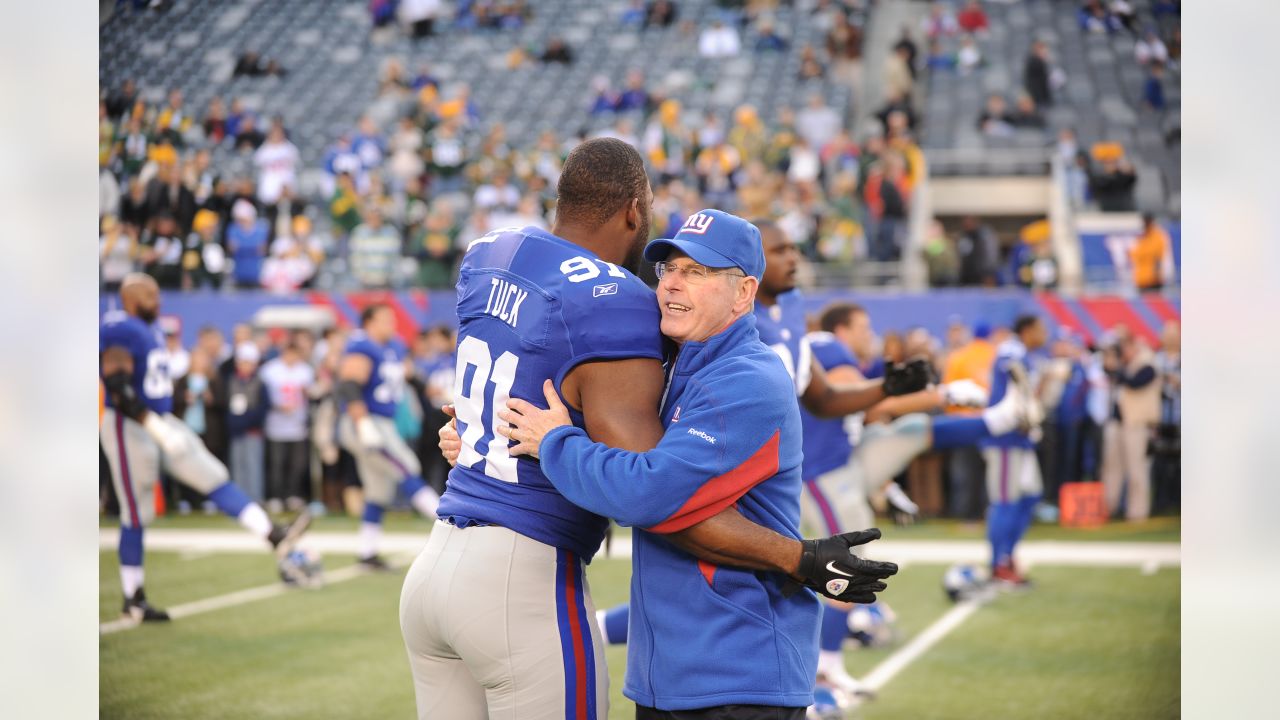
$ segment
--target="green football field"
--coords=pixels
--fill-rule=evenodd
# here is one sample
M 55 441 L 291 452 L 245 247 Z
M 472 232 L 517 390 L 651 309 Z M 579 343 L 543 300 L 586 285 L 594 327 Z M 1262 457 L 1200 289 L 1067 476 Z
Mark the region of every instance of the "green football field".
M 1179 643 L 1180 571 L 1165 566 L 1148 575 L 1135 567 L 1105 568 L 1040 565 L 1031 572 L 1037 584 L 1032 592 L 1002 595 L 980 609 L 888 683 L 877 698 L 855 711 L 858 718 L 1167 718 L 1179 715 L 1180 659 Z M 316 591 L 297 590 L 188 616 L 166 625 L 150 625 L 100 636 L 100 705 L 103 718 L 392 718 L 414 716 L 411 682 L 397 625 L 402 571 L 359 575 Z M 267 555 L 147 552 L 147 588 L 152 600 L 165 608 L 274 583 L 275 570 Z M 848 650 L 847 663 L 854 675 L 865 675 L 952 608 L 939 585 L 945 565 L 914 564 L 905 567 L 882 597 L 898 613 L 897 641 L 887 648 Z M 1109 540 L 1178 541 L 1177 521 L 1164 519 L 1138 526 L 1115 526 L 1096 531 L 1072 531 L 1051 527 L 1034 527 L 1028 539 L 1074 541 Z M 627 599 L 630 560 L 599 558 L 588 573 L 597 607 L 605 608 Z M 114 551 L 100 552 L 100 619 L 107 622 L 119 616 L 119 583 Z M 896 539 L 979 539 L 981 530 L 957 524 L 937 523 L 888 534 Z M 621 696 L 626 648 L 608 649 L 611 683 L 611 718 L 633 718 L 632 704 Z M 191 518 L 164 521 L 167 527 L 227 527 Z M 330 572 L 352 563 L 349 556 L 327 555 L 324 564 Z M 331 518 L 317 528 L 341 532 L 346 521 Z M 406 531 L 423 526 L 408 520 L 395 529 Z

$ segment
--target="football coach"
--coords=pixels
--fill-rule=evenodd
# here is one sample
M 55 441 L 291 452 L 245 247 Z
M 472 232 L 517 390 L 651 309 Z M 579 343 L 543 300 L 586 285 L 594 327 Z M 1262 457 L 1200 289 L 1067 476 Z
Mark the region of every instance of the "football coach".
M 539 457 L 544 473 L 566 498 L 584 508 L 635 527 L 628 655 L 624 694 L 637 703 L 637 719 L 801 719 L 813 700 L 820 608 L 816 595 L 786 576 L 709 564 L 679 549 L 664 537 L 735 505 L 746 518 L 795 540 L 800 558 L 797 575 L 835 594 L 861 589 L 864 603 L 871 601 L 897 566 L 854 558 L 838 538 L 800 543 L 801 425 L 793 384 L 782 361 L 759 338 L 752 309 L 765 264 L 759 230 L 747 221 L 714 209 L 692 214 L 674 238 L 653 240 L 645 247 L 644 258 L 655 262 L 662 333 L 676 345 L 660 413 L 666 431 L 656 448 L 640 454 L 593 443 L 582 429 L 574 428 L 550 381 L 544 387 L 549 410 L 513 398 L 498 416 L 511 425 L 499 429 L 515 443 L 509 452 Z M 865 542 L 880 536 L 872 529 L 854 542 Z

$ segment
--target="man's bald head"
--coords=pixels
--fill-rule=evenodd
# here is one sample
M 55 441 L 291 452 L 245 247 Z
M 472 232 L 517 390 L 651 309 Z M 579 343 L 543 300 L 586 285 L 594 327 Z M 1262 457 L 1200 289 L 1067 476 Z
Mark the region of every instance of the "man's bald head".
M 160 299 L 158 286 L 154 278 L 144 273 L 134 272 L 126 275 L 121 284 L 120 295 L 122 306 L 126 313 L 138 317 L 148 323 L 154 322 L 158 316 Z

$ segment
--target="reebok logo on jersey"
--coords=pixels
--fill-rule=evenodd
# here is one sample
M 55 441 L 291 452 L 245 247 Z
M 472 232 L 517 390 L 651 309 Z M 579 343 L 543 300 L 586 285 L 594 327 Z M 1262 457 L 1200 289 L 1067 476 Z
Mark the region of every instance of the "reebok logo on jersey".
M 705 234 L 709 229 L 715 217 L 702 213 L 696 213 L 688 218 L 680 229 L 678 234 L 688 233 L 693 234 Z
M 593 289 L 593 297 L 598 297 L 617 294 L 618 290 L 618 283 L 610 283 L 594 286 Z
M 694 428 L 690 428 L 687 432 L 688 434 L 693 435 L 702 439 L 713 445 L 717 442 L 716 438 L 700 430 Z

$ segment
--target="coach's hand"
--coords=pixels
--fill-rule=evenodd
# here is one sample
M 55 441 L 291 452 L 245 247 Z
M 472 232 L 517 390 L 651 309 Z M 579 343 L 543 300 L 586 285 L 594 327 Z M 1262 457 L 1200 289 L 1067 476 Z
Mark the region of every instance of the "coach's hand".
M 900 396 L 924 390 L 930 382 L 932 374 L 928 360 L 921 358 L 917 358 L 904 363 L 889 363 L 886 368 L 882 386 L 883 392 L 888 396 Z
M 455 466 L 461 450 L 461 441 L 456 426 L 456 416 L 453 404 L 447 404 L 442 407 L 442 411 L 450 418 L 449 422 L 439 428 L 438 433 L 439 440 L 438 445 L 444 457 L 451 467 Z
M 798 571 L 800 582 L 826 597 L 844 602 L 861 603 L 872 603 L 876 601 L 875 593 L 882 591 L 888 586 L 882 581 L 898 571 L 896 563 L 871 561 L 852 554 L 851 548 L 881 538 L 879 529 L 872 529 L 847 533 L 817 540 L 802 540 L 802 553 Z
M 511 455 L 526 455 L 537 458 L 541 441 L 548 433 L 558 427 L 572 425 L 567 408 L 560 399 L 551 380 L 545 380 L 543 387 L 548 409 L 543 409 L 519 398 L 512 398 L 507 401 L 507 410 L 498 411 L 498 418 L 509 423 L 509 426 L 498 425 L 497 429 L 498 433 L 517 443 L 507 449 Z

